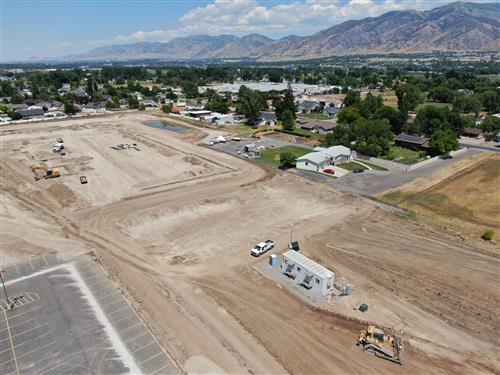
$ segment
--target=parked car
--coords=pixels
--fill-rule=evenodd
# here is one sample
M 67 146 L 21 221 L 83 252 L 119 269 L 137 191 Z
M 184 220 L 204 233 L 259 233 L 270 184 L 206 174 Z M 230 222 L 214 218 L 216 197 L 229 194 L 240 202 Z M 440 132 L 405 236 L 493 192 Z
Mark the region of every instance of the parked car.
M 361 168 L 357 168 L 353 170 L 353 173 L 359 174 L 357 173 L 363 173 L 364 171 L 365 170 Z
M 251 251 L 251 255 L 258 257 L 274 247 L 275 246 L 274 241 L 270 240 L 266 240 L 265 242 L 258 243 Z
M 330 168 L 327 168 L 323 170 L 323 173 L 334 175 L 335 174 L 335 170 Z
M 87 184 L 88 181 L 87 180 L 86 176 L 80 176 L 80 180 L 81 184 Z

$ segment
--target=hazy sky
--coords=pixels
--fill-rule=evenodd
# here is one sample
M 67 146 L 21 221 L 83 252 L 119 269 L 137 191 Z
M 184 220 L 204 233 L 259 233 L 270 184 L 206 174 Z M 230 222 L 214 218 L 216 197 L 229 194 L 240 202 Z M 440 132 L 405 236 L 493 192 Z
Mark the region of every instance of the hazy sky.
M 292 34 L 307 35 L 349 19 L 358 19 L 378 15 L 391 10 L 410 9 L 429 9 L 451 2 L 450 0 L 298 0 L 292 1 L 270 0 L 217 0 L 213 1 L 175 0 L 0 0 L 1 22 L 1 61 L 9 61 L 36 57 L 54 57 L 83 52 L 102 45 L 148 41 L 167 41 L 176 37 L 197 34 L 229 34 L 242 35 L 250 33 L 258 33 L 274 38 L 278 38 Z

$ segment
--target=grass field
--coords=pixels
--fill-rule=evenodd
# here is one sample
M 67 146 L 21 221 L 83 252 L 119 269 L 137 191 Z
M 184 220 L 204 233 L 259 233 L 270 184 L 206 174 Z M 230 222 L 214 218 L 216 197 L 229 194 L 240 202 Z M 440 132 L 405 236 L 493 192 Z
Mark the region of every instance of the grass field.
M 224 126 L 220 126 L 219 129 L 229 130 L 234 131 L 241 135 L 250 135 L 258 132 L 270 130 L 267 126 L 263 125 L 258 127 L 259 128 L 253 128 L 250 126 L 243 124 L 234 124 L 236 125 Z
M 500 184 L 500 156 L 493 156 L 470 168 L 456 173 L 450 177 L 428 189 L 421 191 L 400 190 L 385 194 L 381 198 L 388 203 L 395 204 L 424 216 L 456 227 L 465 233 L 472 234 L 478 239 L 486 229 L 493 228 L 498 233 L 500 229 L 500 198 L 498 191 Z
M 327 116 L 322 113 L 312 113 L 308 114 L 302 114 L 299 116 L 313 119 L 324 120 L 329 120 L 332 118 L 328 116 Z
M 256 161 L 269 166 L 277 168 L 280 166 L 280 157 L 281 153 L 285 152 L 289 152 L 293 154 L 297 158 L 311 152 L 311 150 L 305 148 L 293 146 L 286 146 L 284 147 L 276 148 L 272 149 L 268 149 L 260 153 L 259 157 L 255 159 Z
M 409 165 L 414 164 L 422 160 L 418 152 L 396 146 L 391 146 L 389 154 L 382 157 L 384 159 Z
M 396 108 L 397 108 L 397 98 L 394 90 L 391 90 L 380 93 L 384 101 L 384 103 L 382 104 L 389 106 Z
M 447 107 L 450 109 L 452 109 L 452 104 L 448 103 L 434 102 L 425 102 L 417 106 L 416 110 L 418 111 L 419 109 L 430 106 L 438 107 L 440 108 Z

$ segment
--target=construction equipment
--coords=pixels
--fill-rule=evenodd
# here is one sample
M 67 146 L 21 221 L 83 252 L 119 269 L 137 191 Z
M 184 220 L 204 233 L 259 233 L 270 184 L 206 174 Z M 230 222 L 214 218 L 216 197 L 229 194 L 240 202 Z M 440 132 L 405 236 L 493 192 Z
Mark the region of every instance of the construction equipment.
M 384 331 L 372 325 L 368 325 L 367 330 L 361 330 L 357 343 L 357 345 L 362 345 L 364 351 L 372 353 L 379 357 L 401 365 L 403 364 L 403 359 L 404 347 L 400 338 L 393 335 L 384 334 Z
M 59 169 L 48 169 L 45 176 L 44 177 L 45 179 L 56 178 L 60 177 L 61 175 Z

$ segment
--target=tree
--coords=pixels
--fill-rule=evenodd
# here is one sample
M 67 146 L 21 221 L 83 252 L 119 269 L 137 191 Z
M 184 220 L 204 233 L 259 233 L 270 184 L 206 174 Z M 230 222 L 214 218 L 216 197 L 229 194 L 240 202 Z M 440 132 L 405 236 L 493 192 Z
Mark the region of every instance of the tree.
M 383 106 L 383 99 L 381 95 L 376 96 L 370 93 L 369 92 L 363 101 L 363 104 L 369 112 L 371 114 L 375 113 L 377 110 Z
M 353 134 L 355 141 L 355 148 L 362 153 L 367 154 L 370 156 L 378 156 L 381 154 L 387 154 L 390 150 L 393 141 L 394 135 L 391 131 L 391 126 L 387 120 L 365 120 L 357 122 L 353 126 Z
M 110 102 L 109 100 L 106 104 L 106 109 L 110 109 L 119 108 L 120 106 L 120 100 L 118 96 L 114 96 Z
M 0 104 L 0 112 L 5 113 L 7 113 L 9 110 L 9 106 L 8 106 L 4 104 Z
M 482 103 L 486 111 L 492 114 L 500 112 L 500 90 L 498 89 L 494 91 L 493 90 L 489 90 L 482 93 Z
M 349 107 L 362 104 L 361 103 L 361 99 L 360 94 L 358 91 L 352 91 L 352 90 L 347 93 L 345 98 L 344 99 L 343 103 L 345 107 Z
M 197 98 L 199 94 L 198 89 L 198 87 L 196 83 L 189 81 L 184 81 L 180 84 L 186 96 L 186 98 Z
M 273 103 L 273 105 L 275 108 L 275 113 L 278 120 L 283 120 L 282 115 L 285 111 L 289 111 L 294 119 L 296 119 L 296 108 L 294 102 L 293 94 L 290 84 L 285 92 L 284 99 L 277 97 Z
M 459 143 L 456 134 L 450 129 L 445 130 L 438 130 L 432 134 L 429 144 L 436 150 L 443 154 L 447 154 L 451 151 L 457 150 Z
M 438 130 L 442 130 L 451 129 L 458 137 L 463 131 L 463 122 L 459 114 L 451 111 L 446 107 L 439 107 L 432 105 L 427 105 L 418 110 L 415 122 L 416 127 L 420 132 L 431 135 Z
M 296 158 L 294 154 L 292 152 L 288 151 L 283 151 L 285 152 L 280 153 L 280 169 L 285 169 L 295 167 L 296 163 Z
M 213 111 L 215 112 L 224 113 L 224 114 L 229 112 L 229 108 L 227 100 L 223 97 L 219 95 L 212 90 L 210 90 L 208 98 L 208 102 L 206 104 L 204 108 L 207 110 Z
M 170 102 L 169 104 L 163 104 L 161 107 L 162 112 L 167 113 L 167 114 L 171 112 L 173 106 Z
M 77 111 L 73 103 L 72 102 L 67 100 L 67 101 L 64 102 L 64 110 L 65 114 L 70 115 L 72 115 L 76 113 Z
M 447 87 L 443 86 L 437 86 L 430 90 L 429 95 L 429 97 L 433 100 L 437 102 L 442 102 L 449 103 L 453 102 L 453 101 L 455 97 L 455 92 Z
M 453 102 L 453 110 L 459 113 L 473 113 L 477 117 L 481 108 L 481 104 L 480 100 L 473 96 L 467 96 L 462 93 L 457 96 Z
M 266 109 L 267 107 L 266 101 L 263 95 L 260 91 L 250 89 L 245 86 L 241 86 L 239 92 L 239 98 L 237 108 L 237 113 L 243 115 L 246 119 L 248 124 L 254 125 L 260 117 L 260 111 Z
M 387 119 L 391 125 L 391 129 L 394 134 L 401 134 L 403 127 L 407 121 L 407 116 L 403 113 L 392 107 L 388 106 L 382 106 L 373 114 L 373 119 Z
M 145 107 L 143 103 L 140 104 L 138 109 L 140 110 L 138 111 L 145 111 L 146 108 Z
M 358 108 L 354 107 L 346 107 L 337 112 L 337 121 L 340 123 L 345 123 L 349 124 L 353 123 L 359 119 L 363 118 L 362 117 L 360 113 Z
M 88 76 L 87 79 L 86 91 L 89 96 L 93 96 L 94 92 L 97 85 L 95 84 L 94 83 L 94 79 L 92 76 Z
M 342 145 L 347 147 L 351 147 L 351 141 L 355 140 L 354 134 L 350 126 L 345 124 L 339 124 L 337 127 L 333 128 L 331 132 L 326 134 L 325 138 L 322 143 L 322 146 L 327 147 L 338 145 Z
M 292 114 L 289 110 L 285 110 L 282 115 L 282 125 L 284 130 L 293 131 L 295 127 L 295 119 Z
M 9 113 L 8 111 L 8 116 L 13 120 L 18 120 L 22 119 L 22 115 L 18 112 L 14 111 L 10 111 Z
M 487 116 L 483 121 L 480 126 L 484 133 L 489 134 L 494 136 L 495 135 L 499 132 L 500 132 L 500 118 L 493 116 Z
M 129 95 L 128 99 L 128 103 L 129 109 L 138 109 L 140 104 L 138 100 L 135 95 Z
M 409 84 L 399 85 L 396 89 L 396 95 L 398 99 L 398 108 L 401 112 L 406 113 L 410 111 L 414 111 L 419 104 L 423 103 L 424 97 L 422 93 L 416 86 Z

